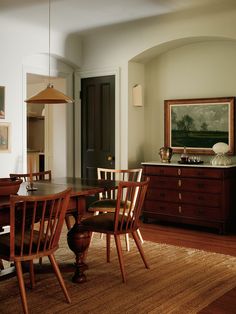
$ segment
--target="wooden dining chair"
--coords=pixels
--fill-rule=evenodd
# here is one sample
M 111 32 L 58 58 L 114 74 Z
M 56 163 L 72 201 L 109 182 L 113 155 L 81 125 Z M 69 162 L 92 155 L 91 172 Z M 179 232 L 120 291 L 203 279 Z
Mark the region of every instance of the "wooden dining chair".
M 21 178 L 24 182 L 28 182 L 30 179 L 31 174 L 32 176 L 32 180 L 35 181 L 44 180 L 48 180 L 50 181 L 52 176 L 51 174 L 51 170 L 46 170 L 48 171 L 33 172 L 32 174 L 28 173 L 11 173 L 10 176 L 9 174 L 10 178 Z
M 147 180 L 142 182 L 120 182 L 118 186 L 115 210 L 114 212 L 108 212 L 88 217 L 81 221 L 80 229 L 88 231 L 102 233 L 106 234 L 107 244 L 106 248 L 107 252 L 107 262 L 110 262 L 110 238 L 112 234 L 114 236 L 118 255 L 119 261 L 123 282 L 126 282 L 126 278 L 121 245 L 120 235 L 125 234 L 132 234 L 135 242 L 146 268 L 149 268 L 148 264 L 145 258 L 141 242 L 137 234 L 137 230 L 139 229 L 139 218 L 148 186 L 149 178 Z
M 32 174 L 28 173 L 12 173 L 9 175 L 11 179 L 12 178 L 20 178 L 25 182 L 29 182 L 31 175 L 33 181 L 44 181 L 46 180 L 51 181 L 52 177 L 51 170 L 45 170 L 47 171 L 33 172 Z M 72 226 L 70 220 L 70 218 L 71 214 L 66 214 L 65 218 L 65 222 L 68 230 L 70 230 Z
M 30 281 L 32 289 L 35 285 L 35 280 L 33 264 L 33 260 L 41 257 L 48 256 L 57 278 L 68 303 L 71 303 L 64 281 L 54 256 L 54 253 L 57 249 L 60 236 L 66 211 L 68 207 L 71 190 L 71 188 L 59 193 L 46 196 L 26 196 L 10 195 L 10 232 L 0 236 L 0 258 L 7 261 L 14 262 L 16 269 L 17 276 L 24 313 L 29 313 L 27 302 L 24 280 L 22 269 L 22 262 L 29 262 Z
M 97 168 L 97 175 L 98 179 L 111 180 L 127 181 L 136 182 L 140 182 L 142 175 L 142 168 L 134 169 L 127 169 L 121 170 L 117 169 Z M 115 190 L 110 190 L 99 194 L 99 200 L 96 201 L 90 204 L 88 211 L 92 212 L 96 215 L 107 212 L 115 212 L 117 191 Z M 130 250 L 129 239 L 128 233 L 125 236 L 126 242 L 126 246 L 128 252 Z M 139 229 L 137 229 L 138 235 L 142 243 L 144 242 L 141 233 Z

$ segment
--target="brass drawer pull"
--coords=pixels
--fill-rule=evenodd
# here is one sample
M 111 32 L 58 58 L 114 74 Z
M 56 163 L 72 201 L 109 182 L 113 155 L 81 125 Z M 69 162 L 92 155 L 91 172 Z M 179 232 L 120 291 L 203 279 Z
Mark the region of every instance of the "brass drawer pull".
M 182 198 L 182 196 L 180 192 L 179 194 L 179 200 L 183 199 Z
M 180 214 L 181 212 L 182 214 L 182 209 L 180 205 L 178 208 Z
M 178 171 L 178 175 L 181 175 L 181 169 L 179 167 Z
M 182 184 L 181 180 L 178 180 L 178 185 L 180 188 Z

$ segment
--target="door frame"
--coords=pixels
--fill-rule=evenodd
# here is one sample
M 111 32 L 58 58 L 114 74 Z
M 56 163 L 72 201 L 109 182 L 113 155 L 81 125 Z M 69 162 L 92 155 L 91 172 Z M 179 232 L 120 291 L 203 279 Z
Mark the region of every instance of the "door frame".
M 48 67 L 42 66 L 43 67 L 38 67 L 27 65 L 23 65 L 22 75 L 23 77 L 23 90 L 22 94 L 23 98 L 22 105 L 23 108 L 22 113 L 22 172 L 25 173 L 27 172 L 27 105 L 24 101 L 27 97 L 27 73 L 48 77 Z M 50 148 L 52 144 L 49 139 L 52 139 L 52 129 L 51 131 L 52 120 L 50 110 L 46 104 L 45 109 L 45 158 L 45 168 L 51 168 L 52 158 Z M 70 72 L 64 72 L 57 69 L 50 69 L 50 73 L 51 77 L 64 78 L 66 82 L 67 86 L 67 90 L 73 92 L 73 72 L 69 73 Z M 73 128 L 73 124 L 67 123 L 70 130 L 68 130 L 67 141 L 68 143 L 68 134 L 70 139 L 74 131 Z M 73 175 L 74 171 L 73 166 L 73 162 L 67 162 L 70 166 L 67 170 L 68 175 Z M 71 116 L 71 112 L 67 113 L 67 121 Z M 71 160 L 73 159 L 73 155 L 74 154 L 70 153 L 69 159 Z M 74 145 L 71 142 L 70 146 Z M 68 150 L 67 152 L 67 159 L 68 157 Z M 73 112 L 73 108 L 71 111 Z
M 75 160 L 80 160 L 80 163 L 75 163 L 75 177 L 81 177 L 82 170 L 82 157 L 81 159 L 82 154 L 81 135 L 81 101 L 80 97 L 81 85 L 81 79 L 93 77 L 99 77 L 111 75 L 115 75 L 115 168 L 121 168 L 121 131 L 120 133 L 121 127 L 121 121 L 120 98 L 120 68 L 111 68 L 107 69 L 94 69 L 82 71 L 75 71 L 75 101 L 80 105 L 75 107 L 75 151 Z

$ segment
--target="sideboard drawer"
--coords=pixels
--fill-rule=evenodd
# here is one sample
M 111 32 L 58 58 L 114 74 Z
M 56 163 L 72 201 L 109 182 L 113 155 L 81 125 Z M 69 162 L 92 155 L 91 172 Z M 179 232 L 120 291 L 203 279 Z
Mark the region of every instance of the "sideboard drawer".
M 175 216 L 179 218 L 187 218 L 203 220 L 206 219 L 216 220 L 220 220 L 224 218 L 222 214 L 221 213 L 220 207 L 207 207 L 194 205 L 184 204 L 181 205 L 177 203 L 167 202 L 158 202 L 147 200 L 145 203 L 145 211 L 148 213 L 156 214 L 158 215 Z
M 195 218 L 203 220 L 218 220 L 222 219 L 221 211 L 220 207 L 210 207 L 195 205 L 186 205 L 186 204 L 181 206 L 181 212 L 182 216 L 190 218 Z
M 147 192 L 146 199 L 149 200 L 172 202 L 182 204 L 195 204 L 200 205 L 209 206 L 209 199 L 210 201 L 210 206 L 213 207 L 220 207 L 221 205 L 221 194 L 217 193 L 201 193 L 195 192 L 179 191 L 173 190 L 159 189 L 149 188 Z
M 172 167 L 158 166 L 160 167 L 152 166 L 146 166 L 145 169 L 144 174 L 147 176 L 151 175 L 162 176 L 177 176 L 178 174 L 178 168 L 176 167 Z
M 211 192 L 212 193 L 220 193 L 222 190 L 222 181 L 213 179 L 214 180 L 203 179 L 185 178 L 175 177 L 153 176 L 151 177 L 150 178 L 150 182 L 149 186 L 153 188 L 154 186 L 157 190 L 159 189 L 178 190 L 178 191 L 182 190 L 191 191 L 197 191 L 205 193 Z
M 180 184 L 181 189 L 187 191 L 197 191 L 203 193 L 221 193 L 222 191 L 222 181 L 218 180 L 198 179 L 192 179 L 186 178 L 184 179 L 179 179 L 178 184 L 179 186 Z
M 221 169 L 216 169 L 200 168 L 186 167 L 182 167 L 180 172 L 182 177 L 187 177 L 204 178 L 220 179 L 223 177 L 223 173 Z
M 147 191 L 146 199 L 150 200 L 167 201 L 175 202 L 179 202 L 179 192 L 175 190 L 158 189 L 150 188 Z
M 146 200 L 145 203 L 145 211 L 148 212 L 156 214 L 161 213 L 161 214 L 170 215 L 177 215 L 178 213 L 179 207 L 177 203 L 166 202 L 158 201 L 158 202 L 150 200 Z
M 205 193 L 189 192 L 183 191 L 185 192 L 180 192 L 178 196 L 179 196 L 179 202 L 183 204 L 193 204 L 200 205 L 208 207 L 209 205 L 209 203 L 211 207 L 220 207 L 221 205 L 221 194 L 217 193 L 216 194 L 210 193 Z
M 157 189 L 175 189 L 175 190 L 179 188 L 179 179 L 175 177 L 156 176 L 151 176 L 150 178 L 150 182 L 149 186 L 154 187 Z

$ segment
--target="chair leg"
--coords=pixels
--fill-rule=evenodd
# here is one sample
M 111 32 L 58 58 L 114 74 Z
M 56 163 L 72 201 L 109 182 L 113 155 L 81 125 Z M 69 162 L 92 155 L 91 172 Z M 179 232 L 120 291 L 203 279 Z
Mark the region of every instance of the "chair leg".
M 110 243 L 111 235 L 110 234 L 106 234 L 106 245 L 107 259 L 108 264 L 110 261 Z
M 143 245 L 144 241 L 139 228 L 138 230 L 137 228 L 137 233 L 140 240 Z
M 130 246 L 129 239 L 129 235 L 127 232 L 125 235 L 126 249 L 128 251 L 130 251 Z
M 51 254 L 48 256 L 52 266 L 56 275 L 60 285 L 62 289 L 68 303 L 71 303 L 71 300 L 67 290 L 62 276 L 60 270 L 53 254 Z
M 29 313 L 28 308 L 26 296 L 25 286 L 23 276 L 22 267 L 21 262 L 17 261 L 16 260 L 15 264 L 17 275 L 18 281 L 20 292 L 22 304 L 24 313 L 27 314 Z
M 94 213 L 94 217 L 95 216 L 99 215 L 99 211 L 95 211 Z M 92 240 L 94 235 L 94 232 L 92 232 L 91 235 L 90 244 Z M 102 238 L 102 233 L 101 236 Z
M 114 235 L 117 251 L 119 260 L 120 268 L 122 274 L 122 278 L 124 283 L 126 282 L 126 277 L 125 273 L 123 257 L 121 244 L 120 237 L 119 235 Z
M 35 278 L 34 269 L 33 260 L 30 261 L 30 266 L 29 270 L 30 274 L 30 280 L 31 288 L 33 289 L 35 286 Z
M 70 230 L 72 226 L 71 227 L 70 216 L 68 215 L 66 215 L 65 218 L 66 225 L 68 230 Z
M 132 231 L 132 235 L 133 237 L 135 242 L 141 256 L 146 268 L 148 269 L 150 268 L 146 260 L 143 249 L 137 234 L 135 230 L 133 233 Z

